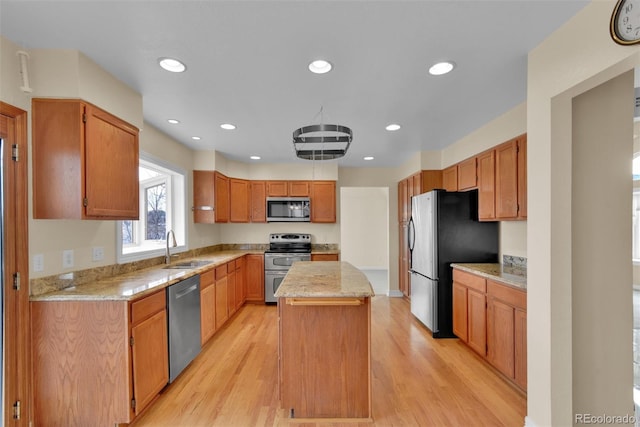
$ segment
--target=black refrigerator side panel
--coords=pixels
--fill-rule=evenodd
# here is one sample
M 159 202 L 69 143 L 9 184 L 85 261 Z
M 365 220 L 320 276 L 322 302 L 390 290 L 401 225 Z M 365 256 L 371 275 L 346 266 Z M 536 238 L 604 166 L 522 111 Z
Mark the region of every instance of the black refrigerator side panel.
M 462 192 L 450 192 L 438 191 L 438 275 L 439 282 L 438 293 L 438 316 L 439 332 L 433 336 L 439 338 L 455 337 L 452 330 L 453 307 L 452 296 L 452 276 L 451 263 L 497 263 L 499 251 L 499 222 L 478 222 L 477 207 L 478 198 L 477 190 Z

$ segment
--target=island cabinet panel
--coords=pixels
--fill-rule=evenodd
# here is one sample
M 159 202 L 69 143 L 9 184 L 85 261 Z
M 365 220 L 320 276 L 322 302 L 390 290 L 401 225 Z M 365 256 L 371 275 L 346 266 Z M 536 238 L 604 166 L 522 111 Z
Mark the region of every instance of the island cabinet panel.
M 33 418 L 35 426 L 104 426 L 131 422 L 135 415 L 131 406 L 134 398 L 129 337 L 128 304 L 124 301 L 48 301 L 31 303 L 32 348 L 33 362 Z
M 214 211 L 215 201 L 214 192 L 215 172 L 211 171 L 193 170 L 193 207 L 194 223 L 215 223 L 215 218 Z
M 370 354 L 370 298 L 364 298 L 364 303 L 357 305 L 315 305 L 314 298 L 301 298 L 298 305 L 286 303 L 287 298 L 281 298 L 278 303 L 280 332 L 280 387 L 282 406 L 290 412 L 294 418 L 361 418 L 366 419 L 371 417 Z
M 264 256 L 261 254 L 249 254 L 245 256 L 245 265 L 246 301 L 254 303 L 265 303 L 264 274 Z
M 336 223 L 336 181 L 312 181 L 311 186 L 310 206 L 311 212 L 311 222 L 320 223 Z
M 266 223 L 266 181 L 251 181 L 250 188 L 251 222 L 258 223 Z
M 229 180 L 229 198 L 230 204 L 229 221 L 237 223 L 248 223 L 250 220 L 250 181 L 241 179 L 231 178 Z
M 33 211 L 35 219 L 139 219 L 139 187 L 138 176 L 139 144 L 137 128 L 87 102 L 69 99 L 36 99 L 32 99 L 33 149 Z

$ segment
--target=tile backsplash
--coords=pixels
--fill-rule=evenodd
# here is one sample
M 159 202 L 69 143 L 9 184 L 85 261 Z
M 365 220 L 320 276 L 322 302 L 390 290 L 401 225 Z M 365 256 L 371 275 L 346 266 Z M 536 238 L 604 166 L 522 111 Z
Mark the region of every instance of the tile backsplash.
M 503 255 L 503 265 L 506 267 L 513 267 L 526 269 L 527 267 L 527 258 L 514 256 L 510 255 Z

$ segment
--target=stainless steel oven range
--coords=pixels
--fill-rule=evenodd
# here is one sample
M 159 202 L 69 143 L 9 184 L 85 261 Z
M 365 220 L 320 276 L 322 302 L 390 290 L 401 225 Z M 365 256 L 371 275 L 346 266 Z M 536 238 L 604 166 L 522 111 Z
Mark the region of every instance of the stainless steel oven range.
M 291 266 L 295 261 L 310 261 L 311 257 L 311 234 L 287 233 L 277 233 L 275 234 L 270 234 L 269 243 L 269 250 L 265 251 L 265 269 L 264 273 L 265 281 L 265 303 L 273 303 L 277 302 L 274 294 Z

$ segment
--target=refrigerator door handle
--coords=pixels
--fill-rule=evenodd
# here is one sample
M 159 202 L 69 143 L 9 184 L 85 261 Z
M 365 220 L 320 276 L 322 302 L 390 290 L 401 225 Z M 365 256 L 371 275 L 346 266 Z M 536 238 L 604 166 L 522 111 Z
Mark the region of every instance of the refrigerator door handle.
M 408 225 L 407 232 L 408 236 L 407 237 L 409 245 L 409 251 L 412 252 L 414 248 L 415 244 L 415 225 L 413 219 L 413 217 L 411 217 Z

